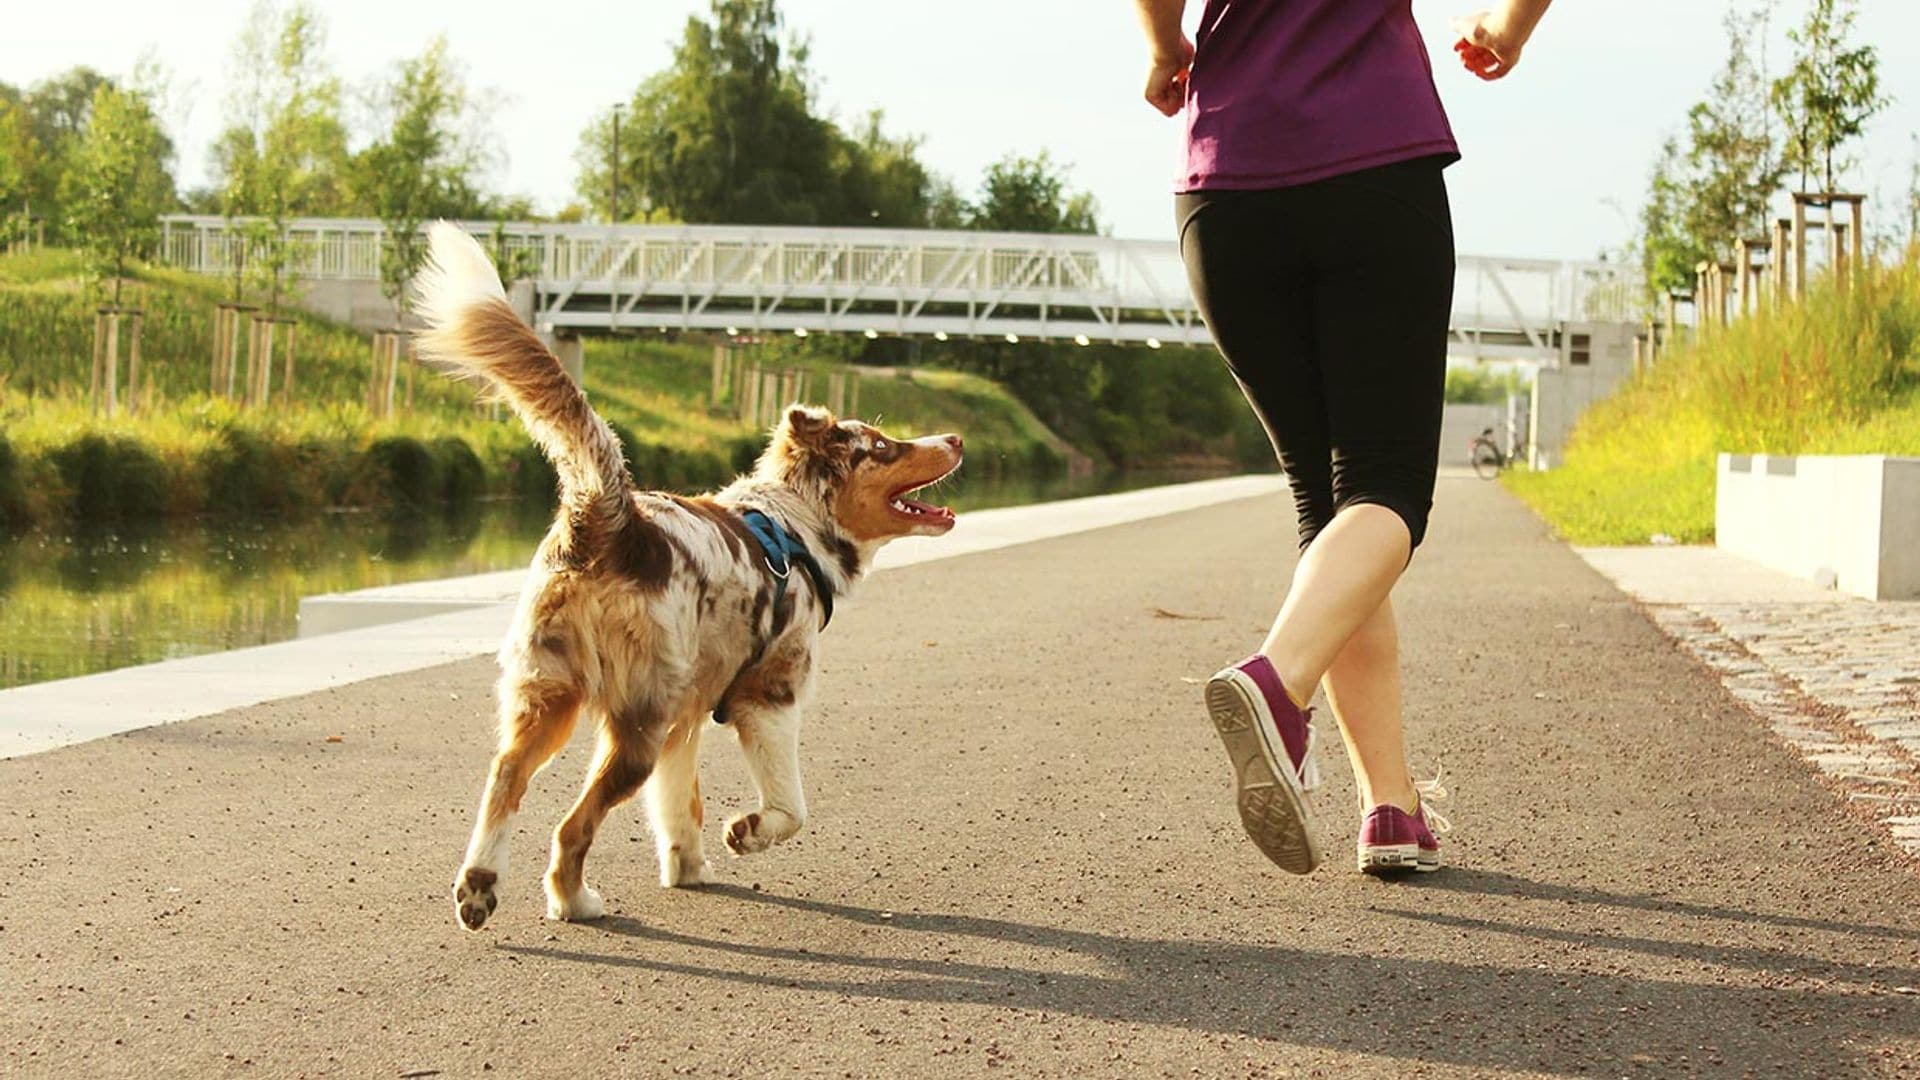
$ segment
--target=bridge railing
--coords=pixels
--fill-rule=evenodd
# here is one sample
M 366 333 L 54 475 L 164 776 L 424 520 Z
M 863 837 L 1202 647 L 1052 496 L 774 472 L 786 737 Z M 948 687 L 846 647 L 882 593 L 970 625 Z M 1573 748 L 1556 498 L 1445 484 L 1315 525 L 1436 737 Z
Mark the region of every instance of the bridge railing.
M 511 224 L 461 223 L 490 246 L 529 254 L 542 311 L 553 325 L 722 327 L 737 321 L 770 328 L 806 325 L 809 311 L 824 319 L 818 328 L 912 332 L 1084 334 L 1106 340 L 1206 341 L 1175 242 L 1094 236 L 893 229 L 734 226 Z M 1464 256 L 1459 256 L 1452 327 L 1457 351 L 1548 360 L 1557 355 L 1556 330 L 1569 322 L 1633 321 L 1639 290 L 1635 277 L 1617 264 Z M 288 225 L 290 272 L 300 278 L 377 281 L 387 229 L 377 220 L 302 219 Z M 204 273 L 230 273 L 247 255 L 246 229 L 219 217 L 174 216 L 163 222 L 163 250 L 167 262 Z

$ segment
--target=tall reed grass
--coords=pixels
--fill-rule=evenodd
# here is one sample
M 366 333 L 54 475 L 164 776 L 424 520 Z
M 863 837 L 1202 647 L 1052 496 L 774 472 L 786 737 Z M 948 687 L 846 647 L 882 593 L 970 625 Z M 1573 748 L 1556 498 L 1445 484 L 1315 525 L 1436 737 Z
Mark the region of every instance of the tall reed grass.
M 1715 456 L 1721 451 L 1784 454 L 1859 453 L 1920 454 L 1920 260 L 1918 252 L 1895 265 L 1869 267 L 1848 290 L 1825 284 L 1802 304 L 1753 315 L 1681 348 L 1588 410 L 1572 432 L 1563 466 L 1544 473 L 1512 473 L 1509 484 L 1563 535 L 1578 543 L 1645 543 L 1657 533 L 1694 543 L 1712 539 Z

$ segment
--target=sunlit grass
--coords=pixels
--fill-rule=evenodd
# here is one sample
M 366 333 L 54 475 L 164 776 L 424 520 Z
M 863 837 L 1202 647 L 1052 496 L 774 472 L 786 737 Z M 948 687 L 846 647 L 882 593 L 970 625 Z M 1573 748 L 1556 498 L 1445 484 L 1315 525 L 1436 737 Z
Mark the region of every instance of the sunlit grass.
M 552 480 L 524 432 L 507 411 L 477 402 L 474 386 L 410 367 L 396 396 L 412 402 L 395 417 L 375 418 L 364 404 L 372 368 L 369 338 L 351 328 L 299 314 L 293 401 L 280 400 L 281 353 L 275 351 L 275 401 L 250 410 L 210 391 L 214 306 L 231 288 L 225 281 L 163 269 L 142 268 L 128 284 L 123 303 L 146 312 L 139 385 L 122 393 L 122 412 L 107 418 L 87 400 L 94 318 L 103 287 L 82 277 L 79 259 L 59 249 L 0 256 L 0 524 L 47 523 L 71 516 L 120 521 L 215 512 L 275 513 L 550 490 Z M 765 433 L 709 400 L 713 343 L 629 334 L 587 340 L 585 384 L 591 401 L 623 434 L 636 478 L 642 485 L 678 488 L 715 487 L 749 465 Z M 1071 452 L 1001 385 L 956 371 L 900 371 L 862 375 L 856 413 L 883 419 L 902 435 L 958 430 L 969 438 L 971 471 L 994 474 L 1058 469 Z M 814 346 L 782 342 L 754 352 L 770 366 L 814 371 L 812 397 L 819 398 L 844 343 L 825 340 Z
M 1755 315 L 1674 354 L 1583 414 L 1569 441 L 1563 466 L 1544 473 L 1510 473 L 1507 483 L 1565 537 L 1581 544 L 1633 544 L 1663 533 L 1687 543 L 1713 539 L 1714 469 L 1718 452 L 1786 454 L 1920 454 L 1920 363 L 1914 348 L 1920 337 L 1920 257 L 1868 270 L 1849 292 L 1822 288 L 1803 305 Z

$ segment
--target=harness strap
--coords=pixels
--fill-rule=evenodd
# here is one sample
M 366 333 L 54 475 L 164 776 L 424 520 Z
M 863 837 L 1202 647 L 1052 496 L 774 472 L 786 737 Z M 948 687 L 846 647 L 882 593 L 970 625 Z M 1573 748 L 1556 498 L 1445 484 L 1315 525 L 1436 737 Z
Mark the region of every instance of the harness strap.
M 745 523 L 763 548 L 766 562 L 775 579 L 775 608 L 784 596 L 792 565 L 797 562 L 810 578 L 823 610 L 821 625 L 823 629 L 830 623 L 834 609 L 834 595 L 823 569 L 806 546 L 768 514 L 756 509 L 750 509 L 741 513 Z
M 806 572 L 822 607 L 822 630 L 830 623 L 834 609 L 834 595 L 824 571 L 807 547 L 771 516 L 757 509 L 742 511 L 743 520 L 762 548 L 767 566 L 776 583 L 772 608 L 776 613 L 785 595 L 792 567 L 796 563 Z M 733 689 L 742 674 L 760 661 L 768 644 L 763 640 L 729 685 L 714 712 L 715 722 L 723 724 L 728 722 L 726 706 Z

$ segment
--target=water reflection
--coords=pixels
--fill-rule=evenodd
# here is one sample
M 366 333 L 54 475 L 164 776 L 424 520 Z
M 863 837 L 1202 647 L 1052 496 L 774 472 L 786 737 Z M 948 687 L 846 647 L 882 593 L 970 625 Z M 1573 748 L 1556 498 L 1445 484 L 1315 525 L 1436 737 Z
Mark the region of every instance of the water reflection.
M 296 521 L 212 522 L 26 535 L 0 541 L 0 688 L 292 638 L 302 596 L 524 566 L 551 518 L 549 507 L 540 501 L 497 501 L 465 505 L 449 511 L 329 514 Z M 1074 477 L 950 480 L 930 497 L 965 510 L 1052 500 L 1194 478 L 1194 474 L 1130 473 Z
M 327 514 L 298 523 L 228 522 L 28 535 L 0 546 L 0 686 L 12 686 L 294 637 L 299 598 L 308 595 L 504 568 L 525 562 L 548 521 L 545 506 L 490 502 L 448 513 Z

